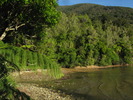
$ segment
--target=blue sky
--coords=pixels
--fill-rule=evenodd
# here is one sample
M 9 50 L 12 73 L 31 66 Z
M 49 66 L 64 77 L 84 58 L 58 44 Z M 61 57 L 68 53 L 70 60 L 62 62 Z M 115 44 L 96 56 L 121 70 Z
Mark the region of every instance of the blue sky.
M 58 0 L 60 6 L 61 5 L 71 5 L 81 3 L 90 3 L 103 5 L 108 6 L 116 6 L 129 7 L 133 8 L 133 0 Z

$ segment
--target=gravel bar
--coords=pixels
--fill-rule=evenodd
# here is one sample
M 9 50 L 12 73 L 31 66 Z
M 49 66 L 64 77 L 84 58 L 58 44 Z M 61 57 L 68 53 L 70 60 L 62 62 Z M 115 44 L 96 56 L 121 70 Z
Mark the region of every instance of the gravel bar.
M 39 87 L 35 84 L 21 83 L 18 84 L 18 89 L 23 92 L 24 92 L 28 95 L 34 100 L 75 100 L 71 95 L 67 95 L 63 93 L 54 92 L 53 90 L 46 88 Z

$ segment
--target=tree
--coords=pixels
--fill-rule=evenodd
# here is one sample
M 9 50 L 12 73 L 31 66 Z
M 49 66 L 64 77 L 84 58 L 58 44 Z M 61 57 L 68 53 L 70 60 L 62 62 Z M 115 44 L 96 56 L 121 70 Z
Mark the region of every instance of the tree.
M 57 4 L 56 0 L 1 0 L 0 3 L 0 23 L 1 21 L 0 28 L 0 40 L 4 40 L 6 41 L 5 37 L 7 36 L 14 37 L 18 35 L 19 34 L 23 35 L 28 38 L 36 38 L 40 36 L 39 34 L 42 30 L 44 28 L 43 26 L 45 26 L 45 27 L 54 25 L 58 22 L 59 17 L 59 13 L 56 9 Z
M 58 22 L 59 14 L 59 13 L 56 9 L 57 4 L 56 1 L 57 0 L 1 0 L 0 3 L 0 46 L 0 51 L 2 47 L 4 49 L 2 40 L 3 41 L 11 43 L 10 42 L 12 41 L 9 41 L 9 37 L 13 39 L 20 35 L 25 38 L 30 39 L 36 38 L 35 39 L 41 38 L 41 31 L 46 27 L 50 27 L 54 25 Z M 9 72 L 15 69 L 19 70 L 18 69 L 18 67 L 14 64 L 4 58 L 2 53 L 2 55 L 0 55 L 0 100 L 29 100 L 30 98 L 26 94 L 21 92 L 14 87 L 10 82 L 7 77 L 9 74 Z M 49 60 L 48 63 L 51 69 L 52 69 L 59 68 L 57 64 L 51 64 L 51 62 Z M 56 75 L 53 73 L 54 75 L 60 77 L 60 75 Z M 60 73 L 57 69 L 58 73 Z M 53 67 L 52 65 L 54 65 L 54 68 Z

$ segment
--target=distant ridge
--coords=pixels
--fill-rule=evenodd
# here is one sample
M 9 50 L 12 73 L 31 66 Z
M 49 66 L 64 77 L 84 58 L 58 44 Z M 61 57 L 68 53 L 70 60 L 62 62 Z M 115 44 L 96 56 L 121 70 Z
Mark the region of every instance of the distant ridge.
M 116 21 L 116 19 L 119 20 L 124 20 L 122 21 L 126 20 L 127 22 L 128 23 L 133 24 L 133 8 L 125 7 L 109 6 L 105 6 L 94 4 L 75 4 L 77 5 L 65 6 L 59 6 L 58 9 L 60 11 L 67 14 L 73 14 L 71 13 L 81 14 L 85 14 L 89 15 L 90 18 L 94 20 L 95 19 L 99 19 L 104 16 L 107 17 L 111 18 L 111 20 Z
M 60 6 L 58 9 L 63 12 L 66 13 L 83 13 L 85 11 L 97 6 L 102 6 L 100 5 L 93 4 L 89 4 L 83 3 L 85 4 L 79 4 L 68 6 Z M 80 11 L 79 12 L 79 10 L 80 10 Z

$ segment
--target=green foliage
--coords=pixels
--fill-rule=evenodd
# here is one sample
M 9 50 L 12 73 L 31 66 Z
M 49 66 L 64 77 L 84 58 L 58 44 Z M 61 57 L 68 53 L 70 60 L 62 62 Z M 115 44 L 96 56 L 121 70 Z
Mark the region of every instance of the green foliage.
M 35 40 L 41 39 L 41 33 L 45 27 L 51 27 L 56 24 L 57 24 L 59 20 L 60 14 L 56 9 L 57 5 L 57 1 L 55 0 L 1 0 L 0 5 L 0 23 L 1 21 L 0 28 L 0 39 L 4 41 L 18 46 L 25 45 L 26 47 L 33 44 Z M 4 33 L 6 33 L 5 37 L 1 38 Z
M 50 68 L 53 74 L 54 72 L 55 77 L 60 76 L 58 75 L 62 75 L 60 71 L 60 68 L 58 64 L 55 64 L 56 62 L 52 60 L 52 61 L 47 57 L 46 56 L 41 54 L 41 53 L 34 52 L 27 50 L 17 47 L 16 47 L 9 45 L 5 48 L 0 49 L 0 53 L 4 58 L 17 65 L 17 67 L 18 65 L 20 69 L 35 69 L 39 68 L 44 69 L 49 69 L 50 71 Z M 57 72 L 59 73 L 56 73 Z
M 129 25 L 133 23 L 132 17 L 133 13 L 133 9 L 132 8 L 122 7 L 118 7 L 104 6 L 93 4 L 75 4 L 77 5 L 67 6 L 62 6 L 58 7 L 58 10 L 64 12 L 62 13 L 70 14 L 75 13 L 79 15 L 87 14 L 93 21 L 96 21 L 97 20 L 102 22 L 103 23 L 107 21 L 110 22 L 108 21 L 112 21 L 115 25 L 120 26 L 125 26 Z
M 7 77 L 10 71 L 16 70 L 20 70 L 18 69 L 18 65 L 20 69 L 24 68 L 28 69 L 39 68 L 47 69 L 49 70 L 51 75 L 57 78 L 59 78 L 63 75 L 61 74 L 59 65 L 53 60 L 52 60 L 47 57 L 41 52 L 40 52 L 38 48 L 38 53 L 36 50 L 37 46 L 36 48 L 35 43 L 36 45 L 38 40 L 42 40 L 42 36 L 44 36 L 43 32 L 42 31 L 48 27 L 52 27 L 54 25 L 58 23 L 59 18 L 60 14 L 56 9 L 57 5 L 57 1 L 55 0 L 1 0 L 0 3 L 0 54 L 0 100 L 29 100 L 30 98 L 25 94 L 14 88 L 13 84 L 12 84 Z M 5 44 L 1 41 L 15 45 L 16 46 L 12 46 L 8 44 Z M 20 47 L 15 47 L 18 46 Z M 26 49 L 21 49 L 24 48 Z
M 132 9 L 128 8 L 114 7 L 108 7 L 96 5 L 82 4 L 71 6 L 59 7 L 60 11 L 66 12 L 61 14 L 62 16 L 58 24 L 54 27 L 46 28 L 46 24 L 49 26 L 56 24 L 58 22 L 59 14 L 55 9 L 56 5 L 55 0 L 44 0 L 40 5 L 40 0 L 37 1 L 27 0 L 25 5 L 30 5 L 32 1 L 34 7 L 34 4 L 39 5 L 35 7 L 41 7 L 41 13 L 45 8 L 44 14 L 46 14 L 44 23 L 41 22 L 37 24 L 32 24 L 36 26 L 35 31 L 30 25 L 25 27 L 25 26 L 21 27 L 20 35 L 13 35 L 16 33 L 12 33 L 12 37 L 13 36 L 19 37 L 12 42 L 17 41 L 17 45 L 23 47 L 14 49 L 14 47 L 7 48 L 0 51 L 1 54 L 21 67 L 25 67 L 29 68 L 39 66 L 37 67 L 49 68 L 53 68 L 57 72 L 59 71 L 57 66 L 68 67 L 72 67 L 80 65 L 82 66 L 95 65 L 102 65 L 123 64 L 127 64 L 131 63 L 133 56 L 132 47 L 133 49 L 133 34 L 132 27 L 133 29 L 132 16 Z M 49 57 L 52 61 L 48 60 Z M 50 6 L 51 3 L 54 6 Z M 32 10 L 36 11 L 36 8 Z M 30 18 L 27 15 L 26 18 Z M 25 48 L 28 50 L 21 49 Z M 41 28 L 39 27 L 41 23 Z M 42 21 L 41 19 L 38 21 Z M 13 57 L 9 57 L 9 55 Z M 38 20 L 33 19 L 36 21 Z
M 46 55 L 50 57 L 56 61 L 63 67 L 72 67 L 77 66 L 100 65 L 104 65 L 127 64 L 131 63 L 132 57 L 133 59 L 132 51 L 133 45 L 132 47 L 133 42 L 132 41 L 133 35 L 131 29 L 132 31 L 133 25 L 124 27 L 126 26 L 121 25 L 121 27 L 116 25 L 114 25 L 114 23 L 110 21 L 105 21 L 103 24 L 101 21 L 97 21 L 93 22 L 86 14 L 84 15 L 69 14 L 69 15 L 62 13 L 62 17 L 60 21 L 55 27 L 49 28 L 43 33 L 45 33 L 45 37 L 44 37 L 42 42 L 40 43 L 42 44 L 37 47 L 37 49 Z
M 21 92 L 17 89 L 15 89 L 14 84 L 10 78 L 9 80 L 8 74 L 9 76 L 9 72 L 17 70 L 18 72 L 19 70 L 19 69 L 16 65 L 11 62 L 7 60 L 3 57 L 2 56 L 1 54 L 0 56 L 0 100 L 19 100 L 20 98 L 24 100 L 30 100 L 30 97 L 26 95 L 27 94 Z

